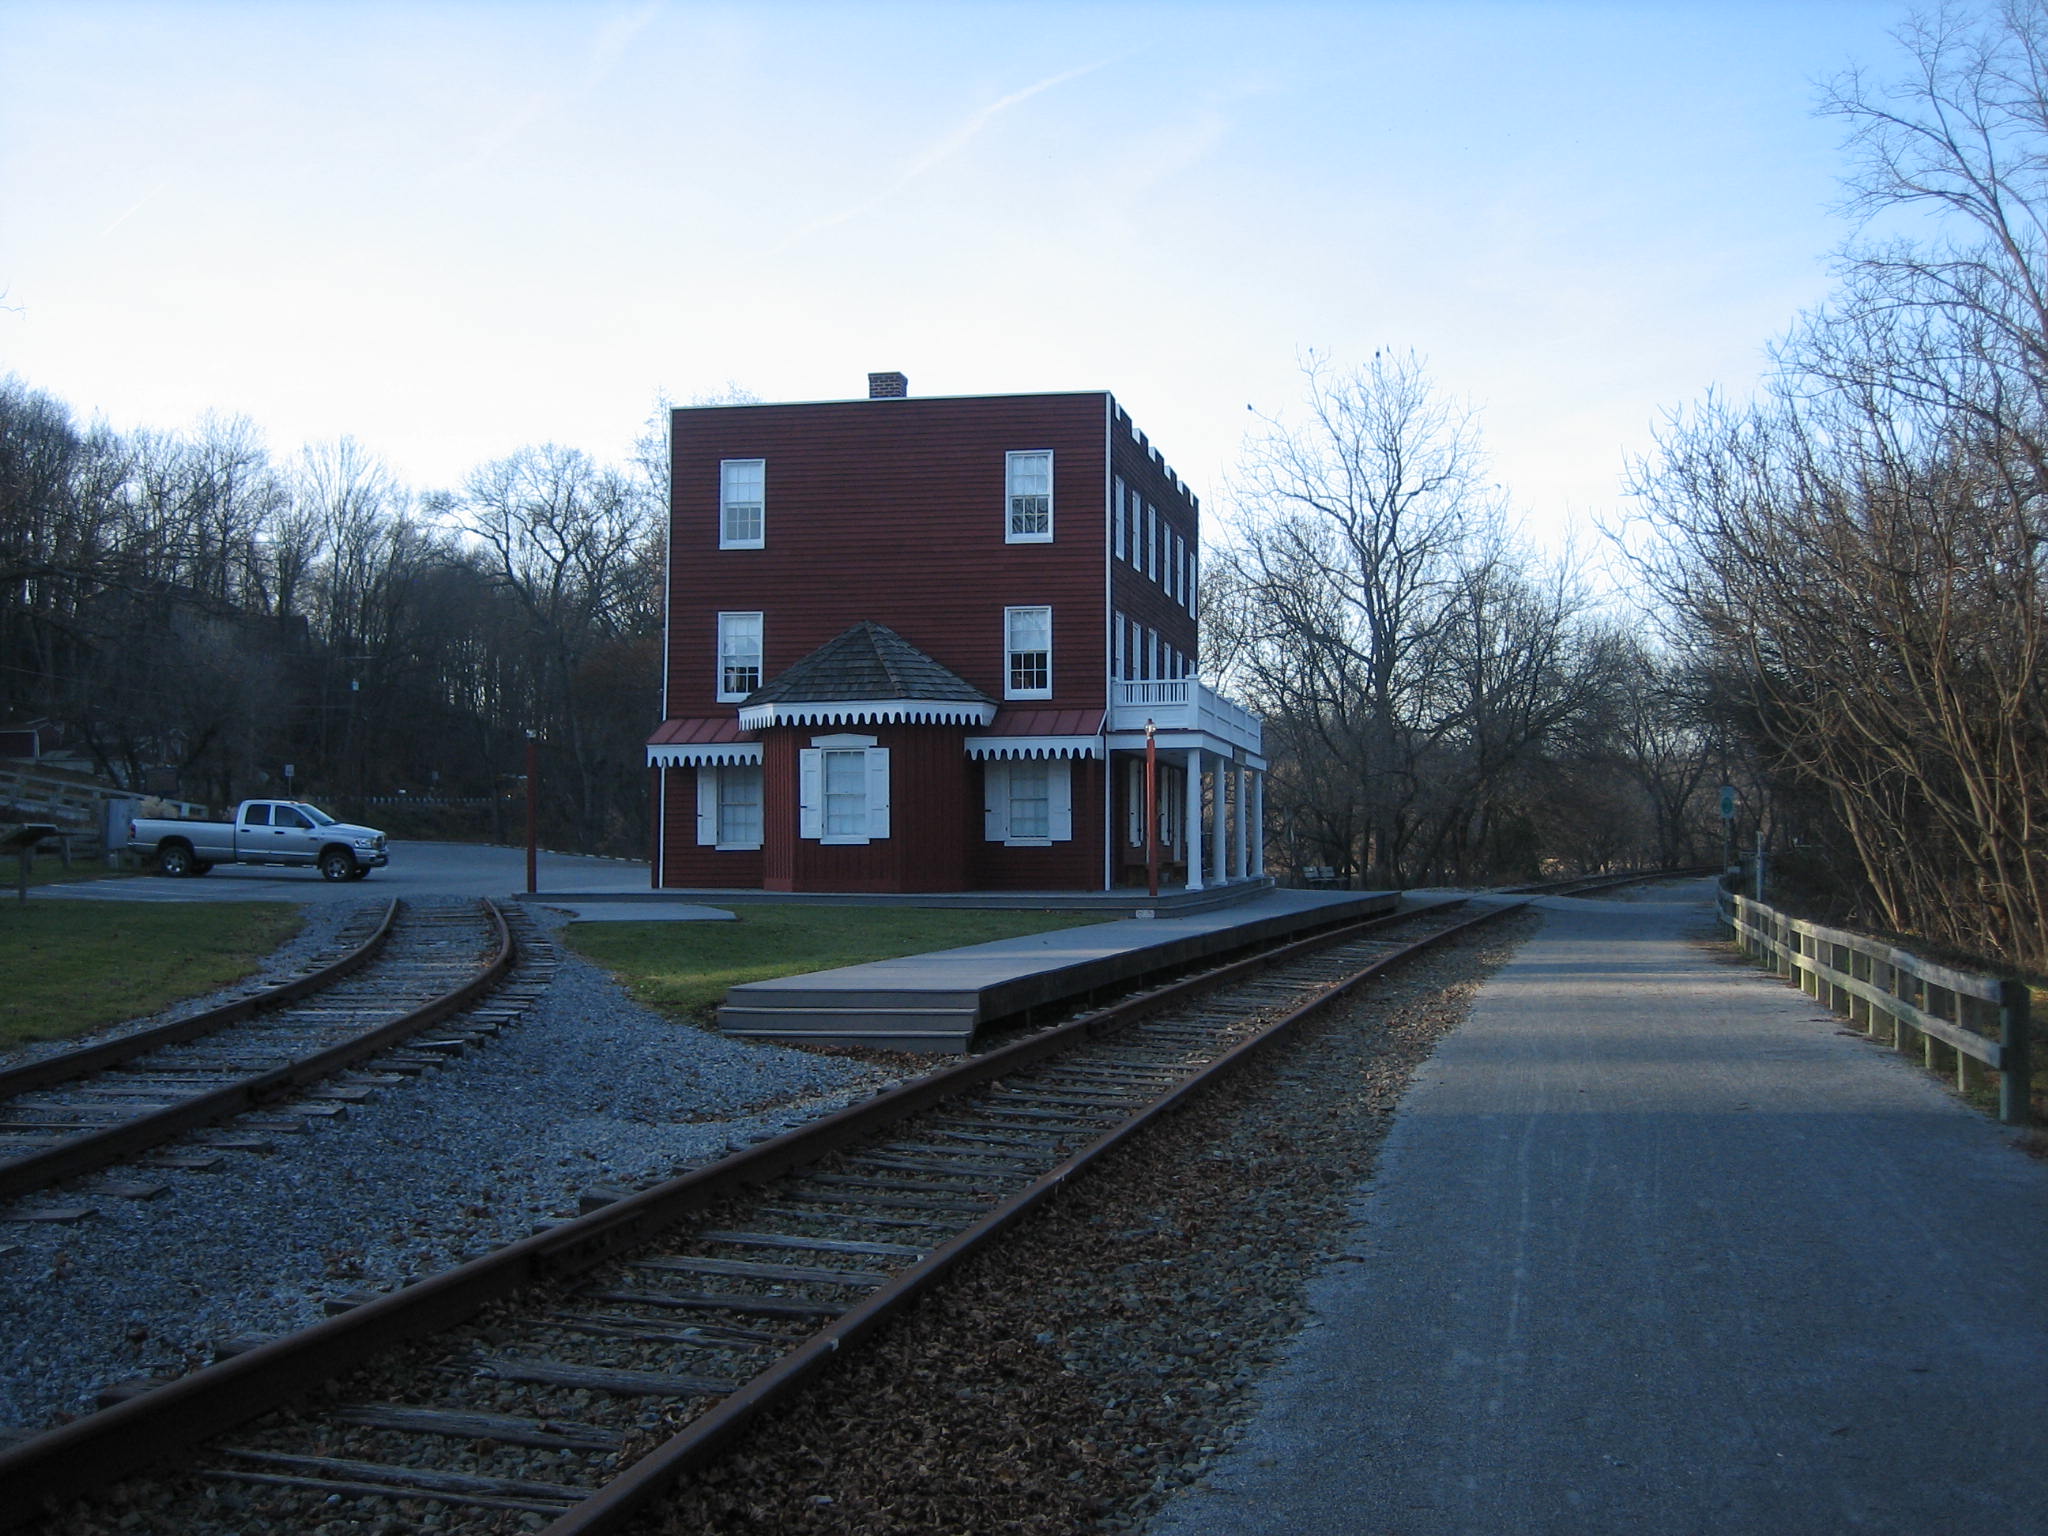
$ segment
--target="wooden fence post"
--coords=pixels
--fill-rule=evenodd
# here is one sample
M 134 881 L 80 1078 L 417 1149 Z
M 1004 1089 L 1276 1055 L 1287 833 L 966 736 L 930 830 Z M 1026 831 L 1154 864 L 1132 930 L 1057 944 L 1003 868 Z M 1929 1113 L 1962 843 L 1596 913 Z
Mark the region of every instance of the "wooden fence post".
M 2007 979 L 1999 983 L 2000 1051 L 2000 1120 L 2007 1125 L 2024 1126 L 2031 1124 L 2030 997 L 2028 986 L 2022 981 Z

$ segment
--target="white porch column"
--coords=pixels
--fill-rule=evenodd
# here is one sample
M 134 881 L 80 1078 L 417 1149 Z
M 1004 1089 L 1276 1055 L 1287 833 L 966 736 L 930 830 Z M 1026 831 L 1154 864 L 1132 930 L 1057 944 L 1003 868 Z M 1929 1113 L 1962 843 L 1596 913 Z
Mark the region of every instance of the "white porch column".
M 1186 753 L 1185 815 L 1183 833 L 1187 851 L 1186 890 L 1197 891 L 1204 889 L 1202 874 L 1202 754 L 1199 748 L 1191 748 Z
M 1264 783 L 1265 775 L 1264 770 L 1254 770 L 1252 776 L 1251 832 L 1250 846 L 1251 852 L 1251 873 L 1255 878 L 1264 877 L 1263 816 Z
M 1242 764 L 1234 765 L 1236 838 L 1234 875 L 1240 879 L 1247 878 L 1249 873 L 1248 840 L 1248 772 Z

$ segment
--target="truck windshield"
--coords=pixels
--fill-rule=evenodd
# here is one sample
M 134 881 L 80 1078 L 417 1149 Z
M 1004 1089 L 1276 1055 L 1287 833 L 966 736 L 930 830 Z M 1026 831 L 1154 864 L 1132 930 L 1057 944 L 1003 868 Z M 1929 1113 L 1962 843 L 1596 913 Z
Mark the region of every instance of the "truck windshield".
M 302 802 L 294 802 L 296 808 L 306 814 L 316 826 L 336 825 L 336 819 L 316 806 Z

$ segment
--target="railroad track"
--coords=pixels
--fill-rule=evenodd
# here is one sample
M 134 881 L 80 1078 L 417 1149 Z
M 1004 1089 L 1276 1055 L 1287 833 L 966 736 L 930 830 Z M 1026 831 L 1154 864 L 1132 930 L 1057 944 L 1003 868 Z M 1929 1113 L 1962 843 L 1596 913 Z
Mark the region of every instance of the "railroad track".
M 396 900 L 349 932 L 358 942 L 339 958 L 307 974 L 200 1014 L 0 1072 L 0 1200 L 141 1157 L 159 1167 L 197 1167 L 263 1134 L 258 1126 L 207 1134 L 202 1144 L 179 1151 L 154 1151 L 166 1142 L 299 1096 L 298 1113 L 332 1110 L 462 1047 L 474 1032 L 453 1031 L 446 1040 L 419 1038 L 498 987 L 516 961 L 517 947 L 504 915 L 494 903 L 408 907 Z M 375 1057 L 376 1073 L 350 1072 Z
M 412 1530 L 431 1508 L 444 1531 L 546 1530 L 552 1536 L 609 1531 L 719 1449 L 734 1433 L 1111 1148 L 1360 981 L 1431 943 L 1520 906 L 1514 902 L 1461 921 L 1446 912 L 1373 920 L 1165 985 L 920 1079 L 687 1175 L 631 1194 L 460 1267 L 358 1305 L 285 1339 L 229 1343 L 218 1363 L 0 1453 L 0 1522 L 25 1523 L 147 1467 L 170 1468 L 119 1489 L 122 1507 L 168 1517 L 178 1531 Z M 74 1510 L 45 1529 L 73 1529 L 91 1515 Z M 1432 930 L 1419 938 L 1389 932 L 1425 920 Z

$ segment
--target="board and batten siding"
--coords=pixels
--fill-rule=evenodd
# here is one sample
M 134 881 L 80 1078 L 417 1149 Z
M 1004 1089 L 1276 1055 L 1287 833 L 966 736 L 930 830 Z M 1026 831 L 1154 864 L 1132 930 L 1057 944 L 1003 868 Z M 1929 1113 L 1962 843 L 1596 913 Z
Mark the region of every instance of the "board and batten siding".
M 977 890 L 1063 890 L 1100 888 L 1103 876 L 1103 801 L 1104 763 L 1098 759 L 1076 759 L 1070 761 L 1071 838 L 1041 846 L 1011 846 L 987 840 L 977 797 L 971 833 L 970 888 Z M 983 796 L 986 765 L 976 764 L 975 795 Z
M 765 837 L 761 884 L 769 890 L 897 891 L 949 891 L 967 889 L 967 858 L 961 831 L 968 813 L 964 727 L 923 725 L 780 727 L 763 732 Z M 817 738 L 844 735 L 874 736 L 876 745 L 889 751 L 889 835 L 859 844 L 830 844 L 801 835 L 797 808 L 800 792 L 799 754 Z
M 674 413 L 669 714 L 715 714 L 716 614 L 759 611 L 764 615 L 764 678 L 770 678 L 862 619 L 884 624 L 997 700 L 1004 693 L 1004 608 L 1048 604 L 1054 615 L 1053 696 L 1038 707 L 1099 707 L 1106 702 L 1105 536 L 1108 396 L 1085 394 L 687 408 Z M 1053 540 L 1043 543 L 1007 542 L 1006 454 L 1041 449 L 1053 452 Z M 765 540 L 762 549 L 718 548 L 720 462 L 753 457 L 765 462 Z

